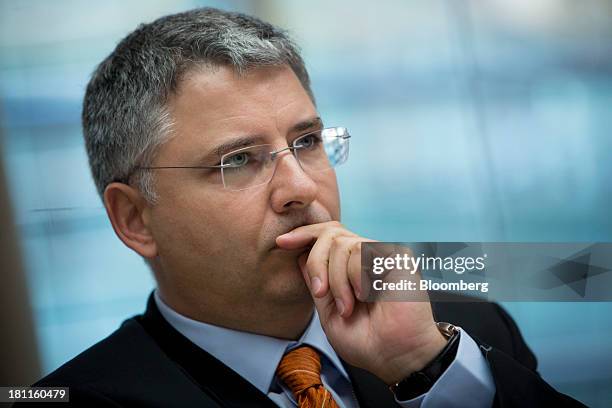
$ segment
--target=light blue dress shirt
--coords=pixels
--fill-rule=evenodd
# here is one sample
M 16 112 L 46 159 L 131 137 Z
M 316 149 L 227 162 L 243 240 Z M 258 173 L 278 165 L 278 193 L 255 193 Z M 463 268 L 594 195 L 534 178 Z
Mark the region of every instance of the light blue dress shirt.
M 163 302 L 155 290 L 154 296 L 156 304 L 162 315 L 178 332 L 235 371 L 275 402 L 280 407 L 294 408 L 297 404 L 292 394 L 275 376 L 276 369 L 285 352 L 300 345 L 308 345 L 318 350 L 321 356 L 321 378 L 324 385 L 332 394 L 335 400 L 341 408 L 355 408 L 359 406 L 353 391 L 349 377 L 334 350 L 329 343 L 322 328 L 316 310 L 304 333 L 298 341 L 292 341 L 224 328 L 188 318 L 176 312 Z M 489 367 L 473 339 L 462 330 L 456 358 L 428 392 L 411 400 L 396 402 L 406 408 L 461 407 L 491 407 L 494 398 L 495 388 Z

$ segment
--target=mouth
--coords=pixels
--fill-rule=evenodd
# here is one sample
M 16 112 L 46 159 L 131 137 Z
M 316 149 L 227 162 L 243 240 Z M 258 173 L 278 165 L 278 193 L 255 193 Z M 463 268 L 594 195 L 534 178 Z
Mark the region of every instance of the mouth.
M 325 211 L 316 211 L 312 210 L 302 214 L 291 221 L 288 219 L 279 219 L 278 229 L 271 229 L 268 236 L 269 242 L 268 251 L 272 251 L 289 254 L 299 254 L 310 251 L 315 243 L 313 242 L 302 247 L 291 249 L 292 250 L 280 248 L 276 245 L 276 238 L 281 235 L 288 233 L 299 227 L 326 222 L 331 220 L 331 218 Z
M 282 258 L 286 257 L 291 259 L 293 258 L 297 258 L 303 254 L 309 252 L 311 248 L 310 247 L 306 247 L 294 249 L 289 250 L 276 247 L 270 251 L 270 252 Z
M 287 253 L 300 253 L 311 249 L 312 245 L 310 244 L 306 246 L 289 250 L 287 249 L 281 248 L 276 245 L 276 238 L 281 235 L 283 235 L 293 230 L 302 226 L 309 225 L 316 223 L 317 222 L 306 222 L 297 223 L 288 228 L 282 230 L 277 234 L 275 234 L 274 238 L 269 248 L 270 251 L 281 251 Z
M 271 250 L 272 251 L 280 251 L 286 253 L 294 253 L 299 254 L 297 253 L 309 252 L 312 248 L 313 246 L 314 245 L 310 244 L 299 248 L 291 249 L 287 249 L 281 248 L 275 245 Z

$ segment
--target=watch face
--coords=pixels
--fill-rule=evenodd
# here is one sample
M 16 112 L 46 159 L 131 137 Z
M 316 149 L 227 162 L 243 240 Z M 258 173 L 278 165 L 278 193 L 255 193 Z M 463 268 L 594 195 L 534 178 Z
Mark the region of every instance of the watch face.
M 446 322 L 437 322 L 436 324 L 441 333 L 448 339 L 449 338 L 459 331 L 458 327 Z

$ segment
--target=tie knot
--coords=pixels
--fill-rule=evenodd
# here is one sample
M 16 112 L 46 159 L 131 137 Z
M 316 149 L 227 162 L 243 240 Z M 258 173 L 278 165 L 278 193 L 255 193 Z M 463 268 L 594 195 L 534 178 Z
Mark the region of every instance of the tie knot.
M 291 351 L 283 356 L 276 372 L 280 380 L 284 382 L 295 395 L 299 395 L 304 391 L 314 386 L 322 385 L 320 376 L 321 366 L 319 355 L 316 350 L 308 346 L 302 346 Z

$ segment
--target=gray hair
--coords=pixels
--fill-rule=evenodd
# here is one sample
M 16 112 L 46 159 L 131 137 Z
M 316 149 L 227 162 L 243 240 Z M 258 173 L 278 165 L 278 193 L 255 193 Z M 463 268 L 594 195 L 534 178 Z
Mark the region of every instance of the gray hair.
M 297 47 L 284 31 L 252 16 L 210 8 L 202 8 L 163 17 L 151 23 L 141 25 L 121 41 L 110 55 L 97 67 L 87 87 L 83 105 L 82 120 L 86 148 L 92 173 L 98 192 L 102 198 L 106 186 L 113 181 L 128 182 L 132 180 L 149 203 L 154 204 L 157 200 L 151 171 L 135 171 L 138 167 L 150 165 L 159 146 L 169 139 L 172 133 L 172 120 L 167 109 L 167 101 L 187 71 L 199 65 L 232 66 L 240 75 L 255 67 L 277 65 L 289 65 L 314 103 L 309 77 Z

